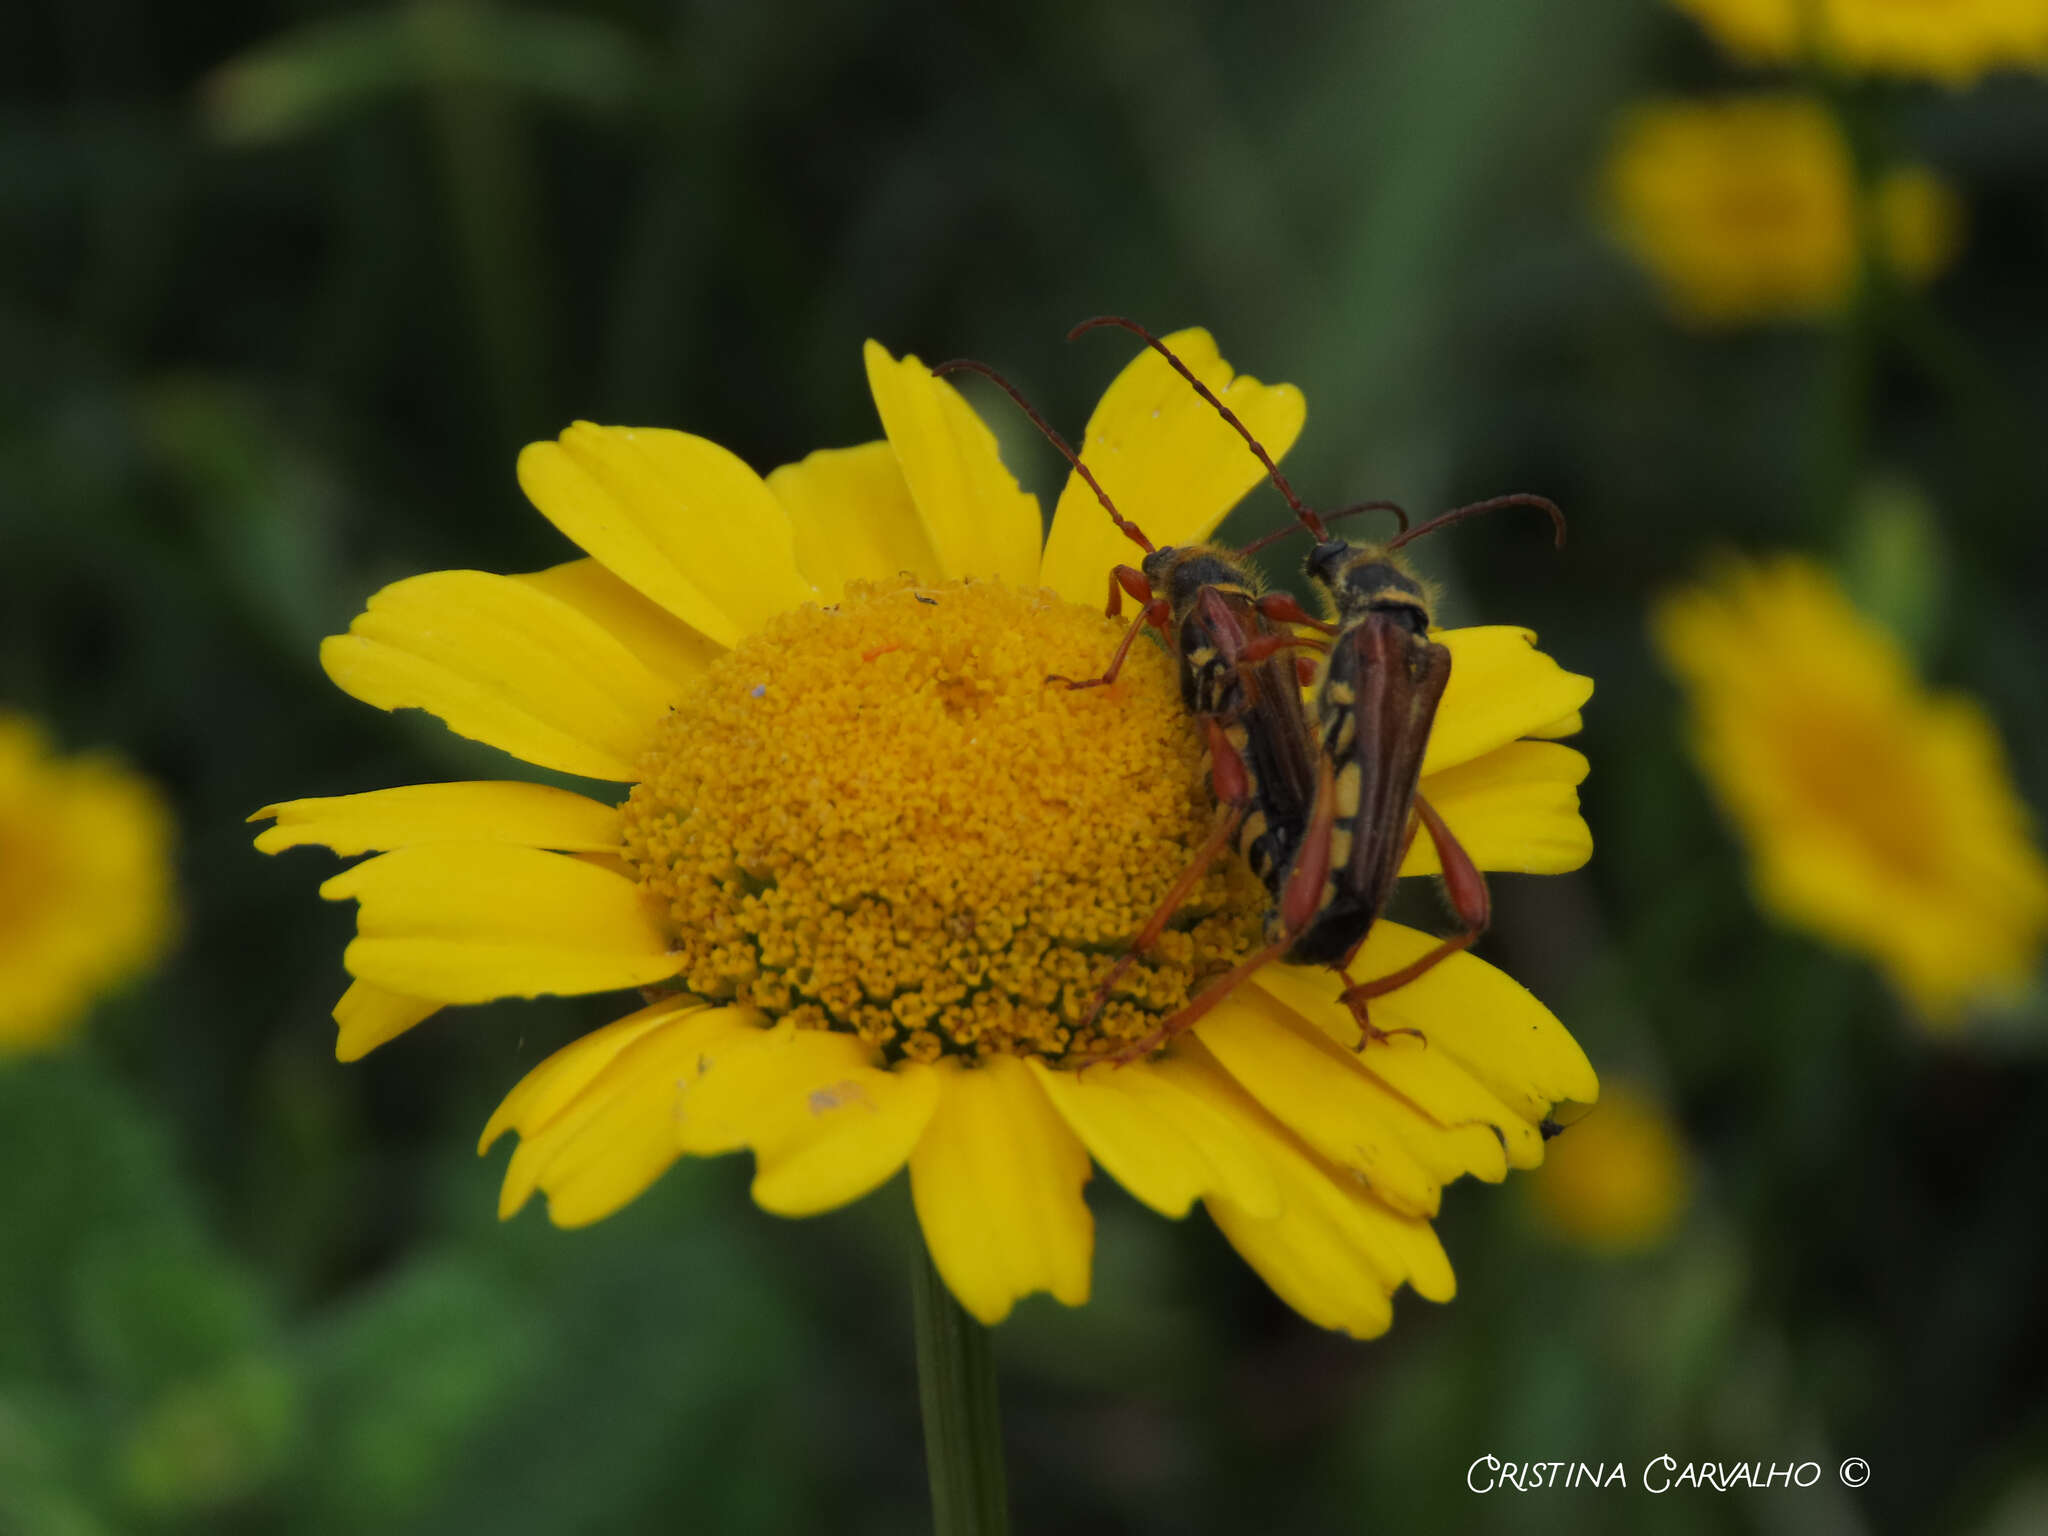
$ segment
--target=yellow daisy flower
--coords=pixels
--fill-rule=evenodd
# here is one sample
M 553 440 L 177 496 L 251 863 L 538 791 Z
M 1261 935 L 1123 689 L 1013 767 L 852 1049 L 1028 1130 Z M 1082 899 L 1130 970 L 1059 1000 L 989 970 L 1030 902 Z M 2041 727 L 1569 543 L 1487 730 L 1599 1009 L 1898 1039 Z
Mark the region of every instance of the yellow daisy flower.
M 1624 118 L 1605 170 L 1604 202 L 1615 236 L 1661 284 L 1673 312 L 1689 323 L 1709 326 L 1827 316 L 1847 304 L 1858 280 L 1857 193 L 1850 152 L 1834 120 L 1819 103 L 1796 95 L 1703 102 L 1667 101 L 1638 106 Z M 1894 274 L 1915 284 L 1927 282 L 1951 262 L 1959 241 L 1960 209 L 1952 190 L 1924 169 L 1909 166 L 1886 173 L 1875 190 L 1872 214 L 1878 245 Z
M 525 493 L 588 557 L 523 577 L 441 571 L 388 586 L 321 658 L 339 687 L 381 708 L 427 708 L 455 730 L 546 768 L 633 787 L 593 798 L 525 782 L 444 784 L 273 805 L 260 849 L 311 843 L 370 858 L 326 882 L 323 895 L 360 902 L 336 1054 L 353 1059 L 450 1003 L 642 987 L 648 1005 L 545 1059 L 508 1096 L 482 1135 L 519 1134 L 499 1206 L 508 1217 L 541 1189 L 558 1225 L 593 1222 L 632 1200 L 681 1153 L 754 1152 L 756 1202 L 786 1216 L 825 1211 L 872 1191 L 904 1166 L 935 1267 L 973 1315 L 992 1323 L 1036 1290 L 1079 1305 L 1090 1291 L 1090 1157 L 1161 1214 L 1179 1217 L 1197 1200 L 1277 1292 L 1312 1320 L 1365 1337 L 1386 1329 L 1399 1285 L 1447 1299 L 1452 1273 L 1429 1223 L 1445 1182 L 1536 1165 L 1548 1107 L 1597 1093 L 1585 1056 L 1549 1012 L 1499 970 L 1461 955 L 1375 1005 L 1377 1021 L 1424 1031 L 1360 1053 L 1330 973 L 1268 967 L 1162 1053 L 1122 1069 L 1069 1063 L 1147 1033 L 1258 943 L 1267 895 L 1234 858 L 1209 877 L 1175 929 L 1085 1028 L 1093 983 L 1164 895 L 1215 818 L 1202 750 L 1162 649 L 1140 645 L 1116 687 L 1074 693 L 1045 678 L 1099 674 L 1123 628 L 1102 615 L 1108 568 L 1132 555 L 1085 486 L 1070 478 L 1042 551 L 1040 509 L 1003 467 L 992 434 L 952 386 L 870 342 L 865 364 L 886 440 L 812 455 L 762 478 L 721 447 L 681 432 L 579 425 L 520 457 Z M 1586 761 L 1563 744 L 1592 685 L 1558 668 L 1520 628 L 1448 631 L 1456 663 L 1426 760 L 1424 789 L 1484 868 L 1563 872 L 1591 852 L 1575 795 Z M 1112 496 L 1161 544 L 1202 540 L 1260 476 L 1240 440 L 1149 350 L 1119 375 L 1090 420 L 1083 450 Z M 1305 410 L 1298 391 L 1234 375 L 1204 331 L 1170 342 L 1276 453 L 1296 438 Z M 1431 941 L 1390 922 L 1377 927 L 1357 973 L 1389 974 Z M 1408 870 L 1434 869 L 1423 838 Z
M 1654 612 L 1654 636 L 1668 664 L 1689 692 L 1695 753 L 1713 791 L 1748 846 L 1759 903 L 1778 918 L 1873 959 L 1929 1023 L 1953 1024 L 1967 1003 L 2020 987 L 2035 973 L 2048 933 L 2048 870 L 2032 841 L 2029 813 L 2014 790 L 1994 725 L 1972 700 L 1925 691 L 1892 637 L 1857 613 L 1831 575 L 1808 560 L 1781 556 L 1764 564 L 1730 564 L 1711 583 L 1667 597 Z
M 1545 1165 L 1532 1182 L 1531 1191 L 1537 1212 L 1558 1237 L 1597 1253 L 1618 1254 L 1652 1248 L 1669 1235 L 1689 1199 L 1690 1176 L 1685 1148 L 1668 1114 L 1656 1097 L 1631 1083 L 1608 1080 L 1599 1105 L 1551 1143 Z
M 1813 53 L 1843 71 L 1933 78 L 1953 87 L 1966 86 L 1993 69 L 2014 68 L 2038 71 L 2048 67 L 2048 0 L 1674 0 L 1732 53 L 1750 63 L 1795 63 Z
M 149 966 L 162 952 L 172 927 L 171 819 L 153 787 L 131 771 L 102 757 L 54 758 L 39 727 L 22 716 L 0 712 L 0 1055 L 53 1045 L 80 1020 L 92 1000 Z

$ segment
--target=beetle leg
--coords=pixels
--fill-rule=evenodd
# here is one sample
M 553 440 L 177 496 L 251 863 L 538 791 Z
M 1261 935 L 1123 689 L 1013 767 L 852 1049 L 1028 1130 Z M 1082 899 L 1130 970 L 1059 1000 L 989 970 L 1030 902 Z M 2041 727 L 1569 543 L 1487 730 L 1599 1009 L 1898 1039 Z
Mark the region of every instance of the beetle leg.
M 1409 964 L 1388 975 L 1355 984 L 1340 965 L 1348 985 L 1341 998 L 1352 1009 L 1369 1039 L 1403 1031 L 1381 1032 L 1369 1023 L 1364 1006 L 1371 998 L 1386 995 L 1407 985 L 1447 958 L 1470 947 L 1483 934 L 1490 922 L 1490 895 L 1483 875 L 1433 807 L 1418 793 L 1414 802 L 1416 814 L 1437 850 L 1453 912 L 1463 927 Z
M 1351 975 L 1346 965 L 1340 964 L 1334 968 L 1346 984 L 1346 990 L 1340 994 L 1340 999 L 1350 1010 L 1361 1031 L 1359 1040 L 1353 1047 L 1354 1052 L 1362 1052 L 1368 1044 L 1377 1041 L 1385 1041 L 1397 1035 L 1411 1035 L 1427 1044 L 1426 1038 L 1420 1030 L 1412 1027 L 1403 1027 L 1392 1030 L 1384 1030 L 1373 1024 L 1370 1018 L 1367 1001 L 1369 996 L 1378 994 L 1368 992 L 1373 983 L 1358 984 Z
M 1201 717 L 1209 740 L 1212 787 L 1224 814 L 1124 954 L 1116 960 L 1097 987 L 1082 1028 L 1092 1024 L 1107 1003 L 1115 985 L 1161 937 L 1174 914 L 1185 904 L 1198 884 L 1241 827 L 1252 806 L 1250 776 L 1239 753 L 1215 718 Z
M 1283 592 L 1264 593 L 1255 600 L 1254 605 L 1263 616 L 1276 622 L 1306 626 L 1326 634 L 1335 634 L 1340 626 L 1307 612 L 1291 594 Z
M 1319 758 L 1317 786 L 1307 826 L 1296 849 L 1278 899 L 1277 912 L 1280 926 L 1290 945 L 1305 930 L 1325 904 L 1331 868 L 1331 850 L 1337 809 L 1334 771 L 1327 754 Z
M 1095 678 L 1076 680 L 1059 675 L 1050 675 L 1045 680 L 1048 684 L 1056 682 L 1064 684 L 1070 691 L 1105 686 L 1115 681 L 1140 631 L 1149 623 L 1163 631 L 1170 621 L 1170 609 L 1162 598 L 1147 603 L 1130 625 L 1118 646 L 1105 673 Z
M 1172 917 L 1186 902 L 1215 859 L 1231 841 L 1246 816 L 1246 805 L 1230 806 L 1126 952 L 1115 961 L 1095 990 L 1083 1028 L 1094 1022 L 1108 1002 L 1115 986 L 1142 958 L 1164 932 Z
M 1106 1063 L 1121 1066 L 1140 1059 L 1195 1025 L 1243 980 L 1263 965 L 1280 957 L 1292 941 L 1292 937 L 1283 937 L 1255 951 L 1168 1019 L 1150 1035 L 1110 1052 L 1076 1063 L 1080 1067 Z
M 1334 776 L 1326 757 L 1320 766 L 1315 808 L 1307 831 L 1294 858 L 1278 904 L 1280 936 L 1247 957 L 1165 1021 L 1154 1033 L 1080 1065 L 1105 1061 L 1121 1066 L 1139 1059 L 1195 1025 L 1233 989 L 1259 967 L 1284 955 L 1318 910 L 1328 876 L 1331 839 L 1335 818 Z
M 1126 591 L 1143 607 L 1152 603 L 1153 593 L 1148 580 L 1141 571 L 1126 565 L 1116 565 L 1110 571 L 1105 617 L 1118 618 L 1122 613 L 1121 600 Z
M 1244 643 L 1236 659 L 1239 664 L 1263 660 L 1283 650 L 1295 648 L 1325 653 L 1329 648 L 1328 643 L 1314 638 L 1276 631 L 1255 635 Z

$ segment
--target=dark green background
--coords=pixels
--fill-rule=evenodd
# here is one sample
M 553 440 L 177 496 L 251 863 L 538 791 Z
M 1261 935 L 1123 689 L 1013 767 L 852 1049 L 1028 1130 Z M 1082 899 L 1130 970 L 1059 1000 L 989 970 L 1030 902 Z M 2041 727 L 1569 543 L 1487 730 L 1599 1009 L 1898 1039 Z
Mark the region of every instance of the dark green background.
M 1096 1301 L 1080 1312 L 1027 1302 L 999 1336 L 1019 1528 L 1034 1531 L 2013 1531 L 2048 1525 L 2048 1077 L 2039 1004 L 1939 1046 L 1914 1033 L 1865 967 L 1765 927 L 1675 732 L 1676 701 L 1644 647 L 1645 602 L 1719 546 L 1800 547 L 1840 561 L 1938 679 L 1976 691 L 2000 718 L 2029 800 L 2048 804 L 2041 496 L 2048 470 L 2048 84 L 1859 92 L 1856 111 L 1955 179 L 1971 210 L 1965 256 L 1929 296 L 1840 327 L 1684 335 L 1594 226 L 1591 192 L 1613 112 L 1644 93 L 1720 89 L 1738 79 L 1682 17 L 1625 0 L 1327 5 L 1055 4 L 982 14 L 931 4 L 346 7 L 76 0 L 0 14 L 0 701 L 44 716 L 67 747 L 113 746 L 166 785 L 181 820 L 185 939 L 158 977 L 102 1008 L 69 1053 L 0 1069 L 0 1531 L 414 1532 L 911 1531 L 924 1521 L 901 1190 L 801 1225 L 750 1208 L 743 1158 L 681 1166 L 624 1215 L 576 1235 L 492 1219 L 499 1165 L 470 1151 L 495 1100 L 549 1048 L 618 1010 L 605 1000 L 506 1005 L 442 1017 L 352 1068 L 330 1060 L 349 912 L 315 898 L 326 856 L 257 857 L 241 818 L 274 799 L 506 771 L 494 754 L 347 700 L 321 677 L 315 650 L 385 580 L 443 566 L 530 570 L 566 554 L 513 484 L 516 449 L 579 418 L 688 427 L 766 466 L 876 435 L 859 342 L 998 364 L 1072 432 L 1127 349 L 1063 330 L 1101 310 L 1212 328 L 1239 367 L 1304 387 L 1311 417 L 1289 472 L 1316 501 L 1392 495 L 1422 509 L 1526 487 L 1570 509 L 1572 546 L 1553 558 L 1538 518 L 1502 517 L 1426 548 L 1453 621 L 1522 621 L 1601 688 L 1586 718 L 1595 863 L 1569 880 L 1501 879 L 1487 952 L 1553 1004 L 1607 1074 L 1645 1077 L 1674 1102 L 1698 1159 L 1697 1200 L 1671 1243 L 1636 1261 L 1596 1262 L 1543 1237 L 1520 1189 L 1454 1188 L 1440 1223 L 1463 1293 L 1443 1309 L 1403 1297 L 1393 1333 L 1369 1346 L 1313 1331 L 1271 1298 L 1202 1219 L 1163 1224 L 1097 1179 Z M 1810 1493 L 1467 1493 L 1465 1467 L 1489 1451 L 1507 1460 L 1678 1461 L 1820 1461 Z M 1055 461 L 991 403 L 1014 465 L 1050 502 Z M 1271 526 L 1278 502 L 1262 491 L 1231 531 Z M 1833 1474 L 1852 1454 L 1875 1469 L 1854 1495 Z

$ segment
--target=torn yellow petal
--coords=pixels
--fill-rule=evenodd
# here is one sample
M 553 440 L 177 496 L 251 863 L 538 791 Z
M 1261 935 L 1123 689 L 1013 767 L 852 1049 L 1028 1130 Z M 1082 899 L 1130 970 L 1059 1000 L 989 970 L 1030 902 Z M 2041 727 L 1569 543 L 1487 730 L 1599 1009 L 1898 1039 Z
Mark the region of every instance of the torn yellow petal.
M 611 1214 L 641 1194 L 682 1153 L 674 1141 L 677 1103 L 708 1053 L 739 1035 L 759 1033 L 757 1018 L 745 1009 L 703 1009 L 668 1014 L 626 1039 L 585 1079 L 590 1057 L 563 1069 L 573 1090 L 552 1117 L 522 1116 L 520 1143 L 508 1165 L 500 1200 L 501 1219 L 515 1213 L 536 1188 L 547 1192 L 549 1218 L 557 1227 L 581 1227 Z
M 1590 1104 L 1598 1098 L 1598 1081 L 1582 1049 L 1548 1009 L 1506 973 L 1468 954 L 1454 954 L 1396 992 L 1371 1001 L 1372 1017 L 1380 1028 L 1412 1027 L 1422 1031 L 1432 1051 L 1443 1051 L 1523 1118 L 1537 1124 L 1559 1103 Z M 1398 971 L 1436 945 L 1433 935 L 1383 920 L 1375 925 L 1350 971 L 1361 982 Z
M 951 385 L 933 376 L 927 366 L 912 354 L 898 360 L 871 339 L 863 352 L 876 408 L 941 569 L 934 573 L 919 572 L 923 579 L 996 577 L 1018 588 L 1038 585 L 1042 521 L 1036 498 L 1021 490 L 1001 460 L 995 436 Z
M 886 581 L 908 572 L 925 581 L 938 581 L 941 566 L 890 443 L 881 441 L 844 449 L 817 450 L 799 462 L 776 469 L 767 478 L 768 487 L 786 509 L 794 532 L 796 563 L 826 603 L 839 601 L 849 580 Z
M 1423 766 L 1425 776 L 1468 761 L 1505 744 L 1556 724 L 1579 709 L 1593 693 L 1592 679 L 1565 671 L 1550 657 L 1536 648 L 1534 632 L 1514 626 L 1482 626 L 1441 631 L 1434 637 L 1452 651 L 1452 671 L 1435 720 Z
M 1318 967 L 1271 965 L 1261 968 L 1248 983 L 1293 1013 L 1303 1025 L 1320 1031 L 1333 1045 L 1350 1052 L 1360 1068 L 1447 1131 L 1482 1130 L 1485 1145 L 1467 1141 L 1465 1149 L 1481 1151 L 1469 1171 L 1493 1181 L 1506 1173 L 1493 1154 L 1503 1150 L 1507 1165 L 1530 1168 L 1542 1162 L 1543 1142 L 1536 1125 L 1497 1096 L 1446 1053 L 1406 1035 L 1370 1043 L 1361 1051 L 1353 1051 L 1361 1033 L 1348 1007 L 1338 999 L 1342 983 L 1331 971 Z M 1371 1006 L 1375 1023 L 1384 1028 L 1376 1001 Z
M 750 1148 L 757 1158 L 753 1197 L 765 1210 L 800 1217 L 836 1208 L 871 1192 L 901 1169 L 938 1104 L 939 1078 L 930 1068 L 910 1060 L 883 1068 L 879 1051 L 853 1036 L 784 1023 L 741 1040 L 705 1060 L 680 1102 L 676 1128 L 678 1146 L 685 1152 L 708 1154 Z
M 1435 1128 L 1401 1126 L 1401 1118 L 1421 1118 L 1358 1067 L 1349 1051 L 1289 1026 L 1274 998 L 1248 985 L 1224 1000 L 1194 1029 L 1197 1036 L 1228 1072 L 1267 1111 L 1325 1157 L 1362 1175 L 1380 1197 L 1402 1211 L 1427 1216 L 1437 1211 L 1442 1180 L 1410 1146 L 1409 1131 Z
M 621 844 L 618 809 L 559 788 L 517 781 L 480 781 L 411 786 L 344 796 L 300 799 L 266 806 L 248 819 L 274 818 L 275 824 L 258 835 L 254 845 L 266 854 L 306 844 L 324 846 L 345 857 L 426 843 L 491 842 L 576 852 L 615 851 Z
M 910 1159 L 913 1202 L 935 1267 L 964 1307 L 986 1325 L 1002 1322 L 1018 1299 L 1042 1289 L 1069 1306 L 1083 1305 L 1090 1294 L 1093 1221 L 1081 1192 L 1091 1170 L 1087 1153 L 1019 1058 L 998 1056 L 975 1068 L 962 1067 L 954 1057 L 941 1058 L 931 1068 L 940 1078 L 940 1103 Z
M 513 578 L 567 603 L 602 626 L 676 691 L 698 686 L 709 663 L 726 648 L 656 604 L 592 559 L 586 557 Z
M 1577 788 L 1588 772 L 1587 758 L 1576 750 L 1548 742 L 1516 741 L 1427 777 L 1418 790 L 1440 814 L 1463 849 L 1481 870 L 1552 874 L 1581 868 L 1591 857 L 1593 840 L 1579 808 Z M 1439 874 L 1442 866 L 1434 843 L 1425 830 L 1416 835 L 1400 873 L 1405 876 Z
M 789 518 L 757 474 L 731 452 L 705 439 L 671 429 L 608 427 L 578 421 L 553 442 L 532 443 L 519 455 L 518 480 L 535 507 L 569 538 L 643 595 L 713 641 L 727 647 L 761 627 L 772 615 L 815 596 L 796 568 Z
M 1092 414 L 1077 452 L 1124 517 L 1138 524 L 1157 547 L 1203 542 L 1238 501 L 1267 475 L 1242 438 L 1155 350 L 1146 347 L 1113 381 Z M 1142 553 L 1113 523 L 1085 482 L 1070 472 L 1046 544 L 1041 581 L 1072 601 L 1092 606 L 1105 599 L 1107 571 L 1115 564 L 1136 564 Z M 1163 338 L 1167 346 L 1234 412 L 1277 462 L 1293 444 L 1306 418 L 1301 391 L 1289 384 L 1265 385 L 1248 375 L 1235 375 L 1207 330 L 1192 327 Z
M 439 716 L 456 734 L 484 742 L 539 766 L 601 779 L 630 781 L 674 690 L 588 615 L 521 580 L 474 571 L 441 571 L 403 580 L 379 591 L 345 633 L 322 642 L 321 661 L 332 681 L 350 695 L 381 709 L 420 708 Z
M 1195 1199 L 1215 1192 L 1260 1215 L 1278 1214 L 1278 1192 L 1252 1138 L 1217 1101 L 1189 1080 L 1216 1069 L 1182 1056 L 1076 1072 L 1053 1069 L 1034 1056 L 1027 1061 L 1048 1097 L 1097 1162 L 1137 1198 L 1169 1218 L 1183 1217 Z
M 656 915 L 633 882 L 582 860 L 527 848 L 493 844 L 444 844 L 403 849 L 375 857 L 334 876 L 320 888 L 324 898 L 359 900 L 358 935 L 343 955 L 350 974 L 390 990 L 445 1002 L 476 1003 L 507 996 L 586 993 L 648 984 L 672 976 L 679 966 Z
M 440 1002 L 394 993 L 357 979 L 348 987 L 331 1012 L 339 1029 L 334 1053 L 338 1061 L 350 1062 L 363 1058 L 368 1052 L 416 1026 L 443 1007 Z

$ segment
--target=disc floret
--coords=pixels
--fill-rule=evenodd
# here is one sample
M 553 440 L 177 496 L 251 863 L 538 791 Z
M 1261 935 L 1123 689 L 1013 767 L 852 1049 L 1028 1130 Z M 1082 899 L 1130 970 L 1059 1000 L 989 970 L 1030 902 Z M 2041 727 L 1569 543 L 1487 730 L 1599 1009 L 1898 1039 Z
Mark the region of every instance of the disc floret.
M 1200 844 L 1214 817 L 1201 744 L 1182 711 L 1169 662 L 1154 650 L 1135 656 L 1116 687 L 1083 694 L 1045 685 L 1048 674 L 1090 670 L 1114 641 L 1115 625 L 1050 593 L 979 582 L 920 586 L 910 580 L 852 584 L 841 604 L 789 611 L 711 666 L 702 686 L 667 719 L 625 809 L 627 864 L 671 921 L 688 991 L 816 1028 L 848 1031 L 900 1058 L 1007 1053 L 1078 1059 L 1144 1036 L 1255 945 L 1265 905 L 1264 888 L 1235 860 L 1212 872 L 1169 932 L 1084 1030 L 1095 986 Z

